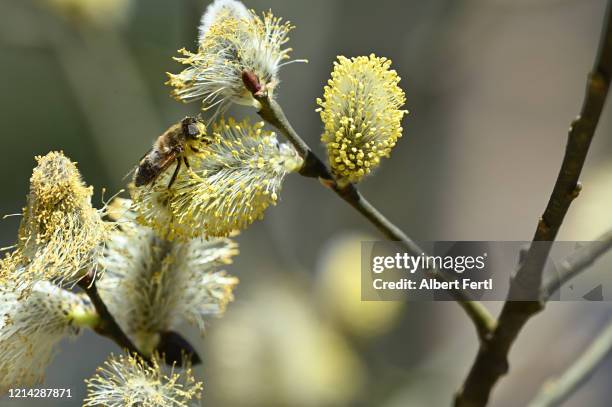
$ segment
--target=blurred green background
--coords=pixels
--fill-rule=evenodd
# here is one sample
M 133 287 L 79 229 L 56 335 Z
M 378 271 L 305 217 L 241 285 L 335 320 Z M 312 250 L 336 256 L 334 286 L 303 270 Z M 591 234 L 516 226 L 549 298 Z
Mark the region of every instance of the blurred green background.
M 412 237 L 421 240 L 529 240 L 551 191 L 564 148 L 568 125 L 580 109 L 586 77 L 594 59 L 605 6 L 605 0 L 334 0 L 246 0 L 245 5 L 258 11 L 271 10 L 296 24 L 290 43 L 295 58 L 307 58 L 311 63 L 291 65 L 282 70 L 277 96 L 295 127 L 320 153 L 321 122 L 314 110 L 336 55 L 354 56 L 374 53 L 391 59 L 402 80 L 410 113 L 404 121 L 404 134 L 389 160 L 361 186 L 365 195 Z M 340 200 L 313 181 L 293 176 L 287 178 L 279 205 L 237 238 L 242 253 L 229 269 L 242 280 L 226 317 L 212 322 L 205 340 L 190 332 L 205 362 L 196 372 L 205 381 L 204 406 L 445 406 L 464 378 L 477 350 L 477 339 L 469 322 L 455 303 L 359 304 L 359 240 L 377 238 L 377 232 Z M 24 203 L 35 155 L 61 149 L 78 163 L 86 182 L 96 187 L 95 205 L 102 205 L 101 188 L 110 196 L 125 186 L 126 176 L 162 130 L 185 115 L 197 113 L 198 104 L 183 105 L 170 98 L 165 73 L 181 69 L 172 59 L 179 47 L 195 48 L 198 21 L 208 0 L 0 0 L 0 175 L 0 214 L 19 213 Z M 611 304 L 555 303 L 528 325 L 511 353 L 511 372 L 494 391 L 492 406 L 524 406 L 546 378 L 563 370 L 606 322 L 612 309 Z M 612 122 L 612 103 L 607 103 L 583 176 L 584 192 L 574 204 L 559 238 L 563 240 L 591 240 L 612 226 Z M 0 406 L 78 406 L 84 396 L 84 381 L 116 346 L 107 340 L 87 332 L 74 343 L 66 343 L 48 371 L 45 387 L 72 388 L 73 400 L 14 401 L 0 398 Z M 565 404 L 569 406 L 611 406 L 612 359 Z M 14 242 L 19 218 L 7 218 L 0 226 L 0 245 L 7 246 Z M 238 107 L 232 114 L 256 116 L 253 110 Z M 604 275 L 612 260 L 608 258 L 598 267 Z M 501 304 L 489 302 L 495 312 Z

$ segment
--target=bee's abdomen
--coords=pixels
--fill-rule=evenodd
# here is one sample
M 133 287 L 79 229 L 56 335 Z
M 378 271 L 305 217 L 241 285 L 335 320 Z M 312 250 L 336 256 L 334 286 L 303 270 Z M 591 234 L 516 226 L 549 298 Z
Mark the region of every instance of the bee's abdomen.
M 148 160 L 144 159 L 138 167 L 135 172 L 134 181 L 135 186 L 138 187 L 149 184 L 159 175 L 160 171 L 159 166 L 155 165 Z

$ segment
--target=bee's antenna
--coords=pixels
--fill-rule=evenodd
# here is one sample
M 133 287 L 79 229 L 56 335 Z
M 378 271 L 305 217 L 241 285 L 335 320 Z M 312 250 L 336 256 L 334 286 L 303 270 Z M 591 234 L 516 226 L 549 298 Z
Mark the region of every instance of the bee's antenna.
M 124 181 L 133 174 L 136 170 L 138 166 L 135 166 L 122 177 L 122 181 Z

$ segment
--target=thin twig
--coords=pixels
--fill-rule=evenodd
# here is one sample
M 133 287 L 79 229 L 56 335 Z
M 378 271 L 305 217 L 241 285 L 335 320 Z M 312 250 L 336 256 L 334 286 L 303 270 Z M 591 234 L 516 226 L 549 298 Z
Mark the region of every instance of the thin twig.
M 529 407 L 547 407 L 558 406 L 583 384 L 588 380 L 605 359 L 609 356 L 612 351 L 612 323 L 610 323 L 589 346 L 571 366 L 561 375 L 544 383 L 537 395 L 529 405 Z
M 150 359 L 141 353 L 118 324 L 100 296 L 94 279 L 89 276 L 79 281 L 79 287 L 85 291 L 95 308 L 100 318 L 100 323 L 93 329 L 99 334 L 111 339 L 123 349 L 138 356 L 144 361 L 148 363 Z
M 371 223 L 386 237 L 390 240 L 400 242 L 409 254 L 416 256 L 424 254 L 423 250 L 399 228 L 390 221 L 369 202 L 363 196 L 352 183 L 345 186 L 339 186 L 335 179 L 321 159 L 317 156 L 303 139 L 299 136 L 290 123 L 280 105 L 273 99 L 265 95 L 255 95 L 261 106 L 258 113 L 264 120 L 278 129 L 293 145 L 298 153 L 305 160 L 300 172 L 302 176 L 317 178 L 326 186 L 332 190 L 367 219 Z M 478 335 L 481 341 L 487 338 L 496 326 L 496 322 L 486 307 L 479 302 L 473 300 L 464 292 L 458 289 L 448 290 L 452 296 L 461 306 L 474 324 Z M 427 270 L 428 275 L 442 281 L 450 281 L 448 277 L 436 270 Z
M 557 265 L 557 275 L 547 281 L 544 281 L 542 291 L 542 300 L 546 301 L 567 282 L 588 268 L 598 259 L 612 248 L 612 230 L 602 235 L 595 241 L 577 250 Z
M 612 7 L 608 4 L 599 50 L 594 69 L 588 77 L 586 93 L 580 116 L 573 122 L 570 128 L 565 154 L 553 191 L 543 215 L 538 224 L 533 240 L 535 242 L 551 242 L 532 244 L 511 285 L 509 294 L 499 317 L 497 327 L 488 341 L 481 344 L 474 363 L 462 387 L 455 398 L 455 406 L 462 407 L 486 406 L 495 383 L 508 371 L 508 354 L 513 343 L 528 320 L 543 309 L 543 301 L 532 301 L 540 294 L 543 269 L 551 247 L 571 203 L 581 190 L 578 181 L 583 166 L 607 95 L 612 69 L 612 31 L 611 12 Z M 512 301 L 520 298 L 531 301 Z
M 287 118 L 281 106 L 272 98 L 265 94 L 261 95 L 255 94 L 254 97 L 256 97 L 260 104 L 260 108 L 258 114 L 267 122 L 278 129 L 293 145 L 300 157 L 304 158 L 304 164 L 300 170 L 300 174 L 307 177 L 318 178 L 325 182 L 331 182 L 335 185 L 334 179 L 324 163 L 316 155 L 308 145 L 296 132 Z
M 351 184 L 351 193 L 350 195 L 340 190 L 339 195 L 348 203 L 352 206 L 381 231 L 388 239 L 393 240 L 400 241 L 408 253 L 414 256 L 419 256 L 424 254 L 424 250 L 408 237 L 395 225 L 391 222 L 382 214 Z M 487 339 L 495 327 L 496 323 L 494 318 L 483 304 L 470 298 L 468 294 L 461 290 L 457 289 L 448 290 L 473 322 L 477 331 L 478 336 L 482 340 Z M 435 269 L 424 270 L 429 276 L 444 282 L 452 281 L 447 276 Z

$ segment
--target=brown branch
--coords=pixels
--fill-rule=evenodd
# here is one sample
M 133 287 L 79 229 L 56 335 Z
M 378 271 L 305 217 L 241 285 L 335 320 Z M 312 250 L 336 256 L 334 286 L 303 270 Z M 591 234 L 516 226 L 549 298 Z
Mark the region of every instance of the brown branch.
M 100 323 L 93 329 L 99 334 L 112 340 L 123 349 L 138 356 L 147 363 L 149 363 L 150 358 L 142 354 L 133 343 L 118 324 L 100 296 L 96 286 L 95 280 L 89 275 L 78 282 L 79 287 L 84 290 L 92 302 L 100 318 Z
M 549 280 L 543 282 L 542 295 L 542 300 L 546 301 L 567 282 L 579 274 L 584 271 L 603 255 L 612 249 L 612 231 L 608 231 L 593 242 L 577 250 L 565 259 L 558 265 L 557 270 L 558 274 Z
M 531 245 L 524 262 L 519 269 L 512 282 L 507 300 L 502 309 L 497 326 L 489 340 L 482 343 L 474 363 L 461 389 L 456 396 L 454 405 L 459 407 L 486 406 L 495 383 L 508 371 L 508 353 L 517 336 L 529 319 L 543 309 L 543 301 L 533 301 L 540 293 L 543 269 L 552 243 Z M 533 240 L 535 242 L 552 242 L 555 238 L 572 201 L 578 194 L 580 187 L 578 180 L 583 166 L 607 95 L 612 69 L 612 31 L 611 12 L 612 7 L 608 4 L 599 52 L 594 68 L 588 78 L 585 97 L 580 116 L 571 124 L 564 158 L 551 196 L 543 215 L 538 224 Z M 532 301 L 511 301 L 517 299 L 532 299 Z
M 389 240 L 400 242 L 409 254 L 417 257 L 425 252 L 400 229 L 390 221 L 362 196 L 353 183 L 340 187 L 327 167 L 293 128 L 279 104 L 273 99 L 264 94 L 260 95 L 256 92 L 254 94 L 261 106 L 258 113 L 264 120 L 278 129 L 293 145 L 304 161 L 300 174 L 307 177 L 318 178 L 321 182 L 354 208 L 379 230 Z M 473 301 L 465 292 L 457 289 L 449 290 L 452 296 L 463 308 L 474 324 L 478 335 L 482 342 L 489 336 L 495 327 L 496 322 L 486 307 L 477 301 Z M 442 281 L 450 281 L 445 275 L 436 270 L 428 270 L 427 272 L 430 276 Z

